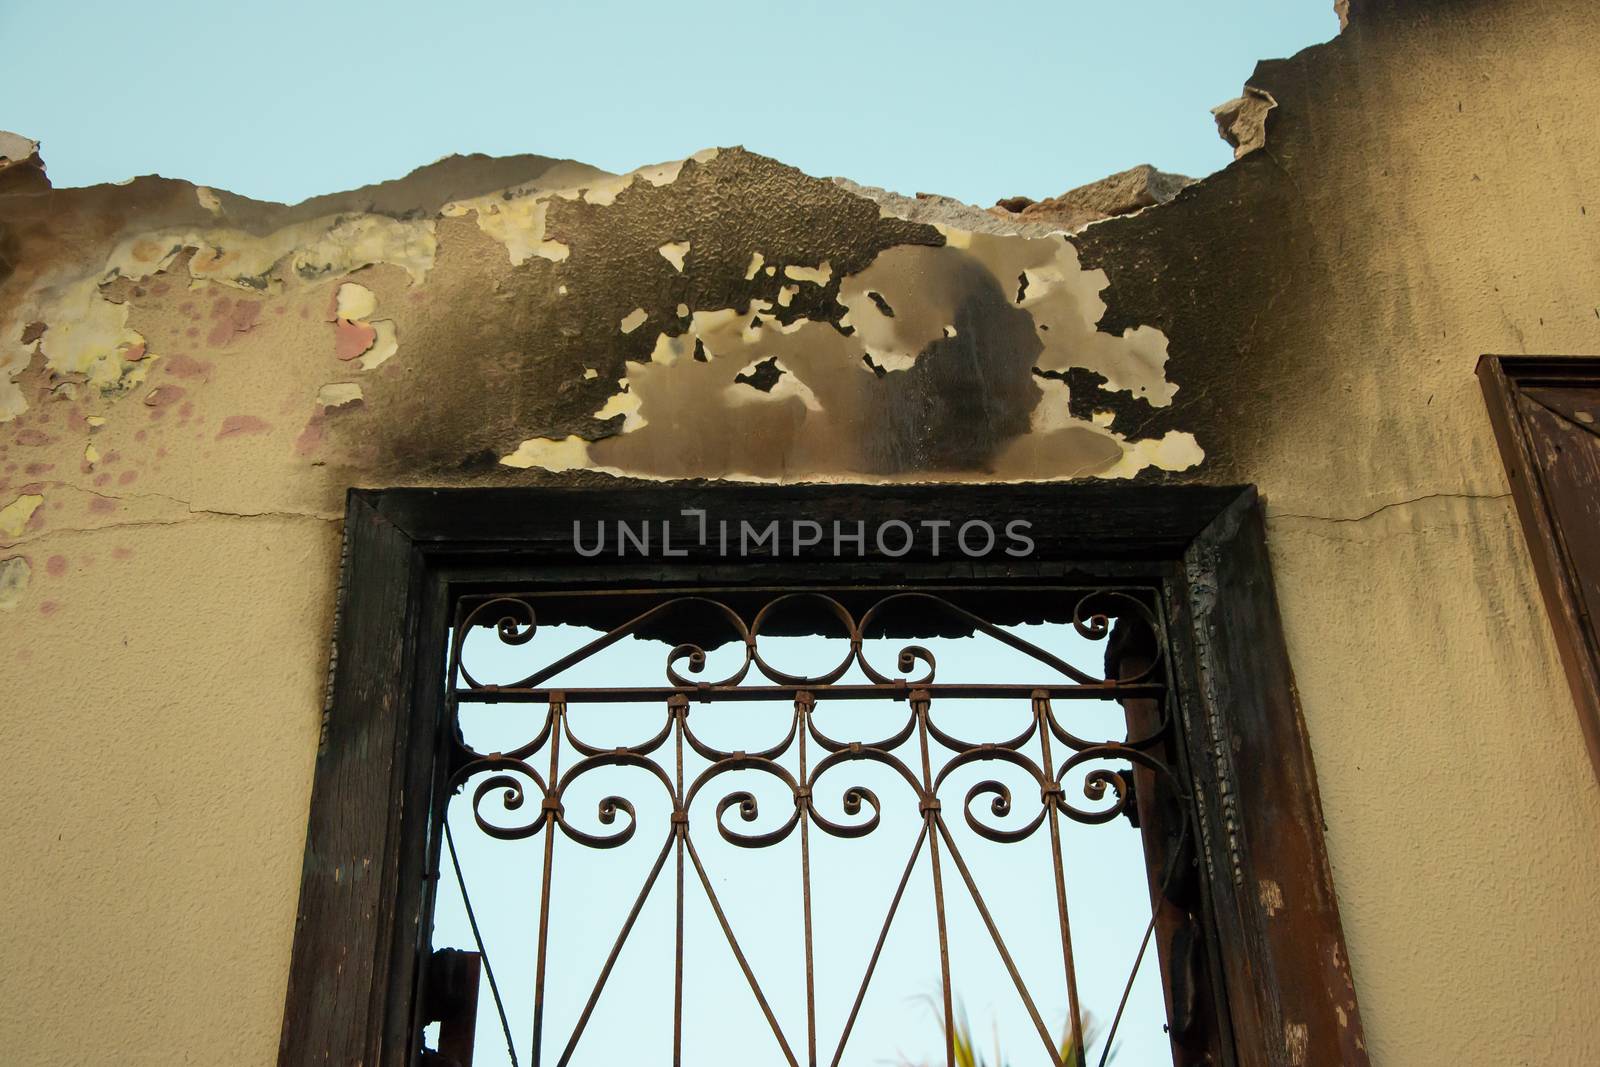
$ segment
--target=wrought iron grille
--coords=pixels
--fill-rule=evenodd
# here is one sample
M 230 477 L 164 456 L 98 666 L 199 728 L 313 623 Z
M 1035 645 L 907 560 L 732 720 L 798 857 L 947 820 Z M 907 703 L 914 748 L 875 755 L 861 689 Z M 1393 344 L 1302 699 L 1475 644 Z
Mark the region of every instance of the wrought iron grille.
M 692 595 L 660 594 L 619 622 L 615 606 L 599 637 L 540 662 L 540 600 L 534 595 L 485 595 L 460 602 L 449 650 L 449 705 L 457 736 L 449 785 L 482 833 L 502 842 L 543 838 L 533 984 L 531 1060 L 566 1067 L 579 1047 L 644 906 L 667 876 L 676 913 L 672 1064 L 684 1063 L 682 1021 L 686 995 L 684 914 L 686 894 L 702 892 L 786 1063 L 840 1066 L 919 860 L 931 869 L 944 1062 L 956 1067 L 963 1042 L 949 949 L 951 896 L 969 899 L 1041 1043 L 1033 1061 L 1065 1067 L 1107 1061 L 1157 924 L 1154 912 L 1136 947 L 1105 1039 L 1086 1042 L 1066 875 L 1065 825 L 1099 826 L 1125 815 L 1136 824 L 1135 770 L 1179 796 L 1183 785 L 1162 754 L 1172 726 L 1165 695 L 1163 628 L 1148 594 L 1139 590 L 1037 588 L 964 598 L 963 591 L 697 591 Z M 871 839 L 890 805 L 904 805 L 920 825 L 835 1040 L 820 1036 L 814 950 L 830 924 L 813 913 L 813 879 L 849 875 L 813 869 L 813 834 L 842 840 Z M 560 965 L 547 958 L 553 922 L 552 874 L 569 848 L 609 851 L 634 840 L 646 802 L 667 811 L 666 831 L 570 1033 L 545 1035 L 547 986 Z M 710 832 L 739 849 L 763 849 L 797 839 L 805 996 L 804 1029 L 782 1026 L 697 845 Z M 1066 999 L 1065 1033 L 1053 1032 L 1035 989 L 1030 989 L 951 825 L 955 819 L 986 842 L 1005 845 L 1047 837 L 1055 914 L 1028 917 L 1037 934 L 1058 942 L 1057 996 Z M 1117 677 L 1101 677 L 978 613 L 1007 598 L 1052 604 L 1054 620 L 1092 643 L 1137 632 L 1148 651 Z M 933 651 L 917 641 L 930 636 L 986 636 L 1044 669 L 1049 681 L 942 681 Z M 786 731 L 777 742 L 749 751 L 722 747 L 696 726 L 696 709 L 716 702 L 777 701 L 788 703 Z M 666 641 L 672 645 L 656 684 L 559 687 L 562 675 L 631 636 Z M 942 703 L 976 699 L 1013 702 L 1027 710 L 1026 726 L 1007 738 L 964 738 L 939 720 Z M 585 710 L 624 704 L 659 708 L 660 728 L 630 744 L 608 747 L 585 740 Z M 781 670 L 763 650 L 776 634 L 825 633 L 838 648 L 838 664 L 813 675 Z M 1147 714 L 1128 717 L 1129 737 L 1095 741 L 1071 727 L 1060 707 L 1074 701 L 1138 702 Z M 512 1063 L 517 1063 L 512 1030 L 486 938 L 471 910 L 468 879 L 447 819 L 443 834 Z M 468 748 L 461 722 L 467 710 L 507 704 L 521 726 L 520 742 L 495 753 Z M 609 768 L 634 768 L 653 781 L 650 798 L 605 790 L 591 813 L 568 810 L 576 784 Z M 474 676 L 470 636 L 487 630 L 526 659 L 511 684 L 484 683 Z M 896 709 L 892 728 L 864 737 L 819 724 L 819 709 L 858 700 Z M 865 763 L 886 769 L 897 796 L 850 779 Z M 995 768 L 955 797 L 945 786 L 971 768 Z M 776 812 L 745 784 L 761 775 L 782 799 Z M 892 669 L 871 660 L 885 638 L 902 641 Z M 725 661 L 723 677 L 707 677 L 714 651 Z M 1190 837 L 1185 817 L 1179 853 Z M 1019 795 L 1007 777 L 1035 795 Z

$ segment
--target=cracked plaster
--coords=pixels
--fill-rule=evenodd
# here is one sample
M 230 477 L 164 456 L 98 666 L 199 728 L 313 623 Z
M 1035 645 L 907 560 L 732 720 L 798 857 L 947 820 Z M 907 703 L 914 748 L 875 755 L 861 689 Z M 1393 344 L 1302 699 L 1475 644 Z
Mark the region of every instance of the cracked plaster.
M 13 781 L 119 798 L 114 823 L 13 788 L 6 851 L 37 860 L 8 876 L 17 953 L 51 962 L 2 994 L 41 1020 L 12 1052 L 28 1061 L 155 1062 L 156 1049 L 181 1047 L 210 1062 L 270 1062 L 278 1023 L 334 592 L 342 493 L 351 484 L 511 484 L 612 474 L 842 481 L 1099 477 L 1258 484 L 1267 500 L 1275 579 L 1319 774 L 1328 840 L 1369 1047 L 1377 1064 L 1600 1060 L 1600 1024 L 1587 1009 L 1600 931 L 1570 917 L 1600 912 L 1600 863 L 1590 845 L 1600 809 L 1470 368 L 1479 353 L 1600 351 L 1600 168 L 1587 118 L 1600 107 L 1588 60 L 1600 43 L 1591 10 L 1578 2 L 1451 3 L 1449 20 L 1402 0 L 1351 0 L 1344 35 L 1251 72 L 1245 96 L 1274 103 L 1234 138 L 1266 144 L 1167 202 L 1069 234 L 932 197 L 895 197 L 729 149 L 620 176 L 541 157 L 447 160 L 398 181 L 283 208 L 169 179 L 50 191 L 31 140 L 0 157 L 0 589 L 11 657 L 0 671 L 18 718 Z M 1512 767 L 1540 768 L 1539 833 L 1492 788 Z M 250 766 L 248 815 L 219 828 L 200 799 L 238 790 L 237 766 Z M 114 737 L 122 759 L 87 765 L 85 743 Z M 362 329 L 360 354 L 338 359 L 340 321 Z M 780 373 L 767 391 L 740 380 L 769 358 Z M 1486 900 L 1519 902 L 1479 939 Z

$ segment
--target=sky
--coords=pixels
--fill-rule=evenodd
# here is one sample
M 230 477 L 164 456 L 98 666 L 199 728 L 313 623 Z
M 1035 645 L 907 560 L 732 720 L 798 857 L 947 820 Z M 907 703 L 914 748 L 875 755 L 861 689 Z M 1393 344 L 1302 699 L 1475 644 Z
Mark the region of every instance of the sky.
M 670 803 L 660 783 L 642 770 L 601 768 L 576 779 L 562 792 L 567 820 L 584 832 L 609 836 L 624 828 L 625 814 L 608 827 L 595 817 L 598 800 L 613 793 L 633 802 L 639 826 L 632 839 L 612 849 L 586 848 L 559 834 L 554 848 L 543 1062 L 558 1062 L 614 940 L 668 835 Z M 885 767 L 857 761 L 838 765 L 815 777 L 817 810 L 837 823 L 860 824 L 841 809 L 846 788 L 866 784 L 881 801 L 881 825 L 860 839 L 810 832 L 819 1062 L 829 1063 L 921 824 L 915 795 Z M 805 1062 L 806 1022 L 798 833 L 769 848 L 740 848 L 723 841 L 713 825 L 719 799 L 749 789 L 761 807 L 748 825 L 731 809 L 721 821 L 736 832 L 759 833 L 779 827 L 795 809 L 789 789 L 765 773 L 734 771 L 711 779 L 689 806 L 690 834 L 742 950 L 800 1062 Z M 1047 827 L 1018 843 L 998 844 L 973 834 L 961 814 L 962 799 L 975 782 L 995 777 L 1014 790 L 1011 814 L 995 818 L 982 797 L 971 808 L 985 825 L 1011 830 L 1039 814 L 1038 786 L 1020 770 L 990 759 L 956 769 L 939 791 L 953 838 L 1053 1036 L 1065 1028 L 1067 1001 Z M 1096 1063 L 1151 916 L 1140 834 L 1123 818 L 1096 826 L 1062 820 L 1063 867 L 1080 995 Z M 448 813 L 465 880 L 497 980 L 520 1065 L 532 1064 L 532 1008 L 544 835 L 504 842 L 478 831 L 470 802 L 479 776 L 457 794 Z M 943 1061 L 941 1029 L 932 1001 L 941 989 L 930 861 L 921 850 L 841 1061 L 841 1067 L 922 1067 Z M 671 1062 L 675 871 L 671 858 L 648 894 L 572 1057 L 572 1067 L 655 1066 Z M 693 866 L 686 864 L 684 1062 L 695 1067 L 782 1067 L 785 1059 L 730 951 Z M 942 859 L 953 990 L 989 1067 L 1051 1063 L 947 850 Z M 918 641 L 934 653 L 940 682 L 1002 681 L 1027 685 L 1063 682 L 1055 670 L 984 636 Z M 474 630 L 463 656 L 480 682 L 510 684 L 599 635 L 573 626 L 543 626 L 526 645 L 504 646 L 488 630 Z M 689 724 L 702 741 L 725 750 L 757 750 L 782 741 L 793 712 L 786 701 L 691 704 Z M 1139 970 L 1115 1040 L 1113 1067 L 1170 1063 L 1156 954 L 1151 950 Z M 547 685 L 662 685 L 669 644 L 629 638 L 547 681 Z M 585 704 L 569 706 L 572 732 L 592 746 L 636 745 L 658 733 L 666 718 L 661 704 Z M 945 732 L 968 741 L 1001 740 L 1024 732 L 1032 708 L 1023 700 L 939 700 L 931 717 Z M 907 705 L 890 701 L 832 701 L 822 691 L 816 709 L 817 728 L 841 741 L 889 737 L 906 721 Z M 465 705 L 460 719 L 468 743 L 480 751 L 508 751 L 533 738 L 543 720 L 542 706 Z M 838 639 L 763 637 L 761 652 L 775 668 L 820 675 L 841 658 Z M 1122 709 L 1112 702 L 1057 700 L 1058 722 L 1081 738 L 1118 741 L 1126 736 Z M 1097 673 L 1105 650 L 1060 623 L 1006 628 L 1088 672 Z M 471 949 L 474 942 L 448 855 L 443 859 L 433 943 Z M 501 1025 L 486 981 L 480 988 L 476 1067 L 509 1065 Z M 490 791 L 478 812 L 495 826 L 524 826 L 540 812 L 536 790 L 517 811 L 507 811 Z M 736 669 L 742 646 L 730 643 L 709 653 L 704 677 L 722 677 Z M 867 660 L 892 673 L 901 641 L 868 639 Z M 1064 779 L 1067 800 L 1088 811 L 1109 807 L 1083 798 L 1083 768 Z M 691 750 L 686 757 L 686 783 L 710 764 Z M 914 739 L 895 752 L 913 768 L 921 759 Z M 936 776 L 951 754 L 935 742 L 930 753 Z M 779 761 L 798 772 L 793 745 Z M 672 770 L 671 744 L 655 756 Z M 548 748 L 529 759 L 544 772 Z M 1067 755 L 1058 741 L 1051 756 L 1058 765 Z M 855 667 L 843 683 L 868 681 Z M 1038 760 L 1037 740 L 1020 750 Z
M 778 4 L 759 0 L 499 0 L 316 2 L 286 0 L 254 7 L 182 0 L 137 5 L 121 0 L 2 0 L 0 20 L 9 76 L 0 127 L 35 138 L 56 186 L 91 184 L 155 173 L 285 203 L 388 179 L 451 153 L 536 154 L 576 159 L 614 172 L 685 156 L 705 147 L 741 144 L 820 176 L 839 175 L 902 192 L 935 191 L 984 205 L 1014 194 L 1045 197 L 1142 162 L 1199 177 L 1227 164 L 1231 152 L 1216 134 L 1208 109 L 1237 95 L 1258 59 L 1287 56 L 1338 32 L 1331 0 L 1145 0 L 1138 4 L 1060 0 L 1016 0 L 1005 5 L 937 0 L 824 0 Z

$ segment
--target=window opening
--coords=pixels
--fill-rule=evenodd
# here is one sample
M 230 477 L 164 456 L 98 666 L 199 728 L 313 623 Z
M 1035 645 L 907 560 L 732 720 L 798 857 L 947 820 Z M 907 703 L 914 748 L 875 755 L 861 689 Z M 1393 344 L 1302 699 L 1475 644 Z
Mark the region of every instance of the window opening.
M 1190 845 L 1186 816 L 1163 871 L 1148 871 L 1138 789 L 1184 793 L 1168 761 L 1162 629 L 1149 590 L 1036 587 L 790 590 L 704 589 L 470 596 L 460 602 L 451 634 L 447 700 L 456 737 L 433 917 L 433 948 L 483 954 L 473 1064 L 586 1064 L 1146 1064 L 1172 1061 L 1152 899 L 1160 898 Z M 1100 664 L 1117 641 L 1149 649 L 1108 680 Z M 425 1031 L 426 1048 L 439 1048 L 441 1023 Z

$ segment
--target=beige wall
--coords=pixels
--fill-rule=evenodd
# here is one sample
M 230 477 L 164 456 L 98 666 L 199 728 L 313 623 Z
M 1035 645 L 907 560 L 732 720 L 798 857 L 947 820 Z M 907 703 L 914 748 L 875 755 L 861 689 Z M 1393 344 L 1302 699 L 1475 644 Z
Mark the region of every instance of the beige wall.
M 1600 805 L 1471 371 L 1480 352 L 1600 352 L 1600 83 L 1592 75 L 1600 28 L 1587 3 L 1358 6 L 1344 35 L 1252 78 L 1276 99 L 1262 148 L 1163 206 L 1062 239 L 970 235 L 1005 225 L 952 210 L 938 231 L 892 219 L 851 192 L 734 151 L 622 180 L 536 158 L 454 161 L 387 187 L 285 210 L 167 180 L 52 194 L 26 162 L 0 170 L 0 240 L 14 269 L 0 284 L 0 411 L 0 603 L 0 734 L 6 751 L 1 989 L 6 1056 L 20 1063 L 269 1063 L 274 1058 L 331 620 L 342 492 L 350 484 L 512 484 L 579 467 L 633 474 L 886 480 L 1099 477 L 1258 483 L 1267 499 L 1280 598 L 1320 775 L 1328 839 L 1370 1051 L 1384 1067 L 1600 1063 L 1592 974 L 1600 952 Z M 954 449 L 964 352 L 994 370 L 985 415 L 995 438 Z M 1093 412 L 1068 407 L 1065 384 L 1033 378 L 1031 367 L 1100 373 Z M 733 374 L 772 351 L 788 372 L 772 395 L 739 392 Z M 864 276 L 897 307 L 893 325 L 867 319 Z M 862 349 L 909 367 L 881 378 L 861 368 Z M 933 436 L 883 434 L 886 411 Z M 1019 270 L 1033 271 L 1028 304 L 1010 300 Z M 688 240 L 681 270 L 657 247 Z M 742 326 L 757 299 L 768 326 Z M 838 447 L 811 450 L 824 427 Z M 713 359 L 687 359 L 698 337 Z

